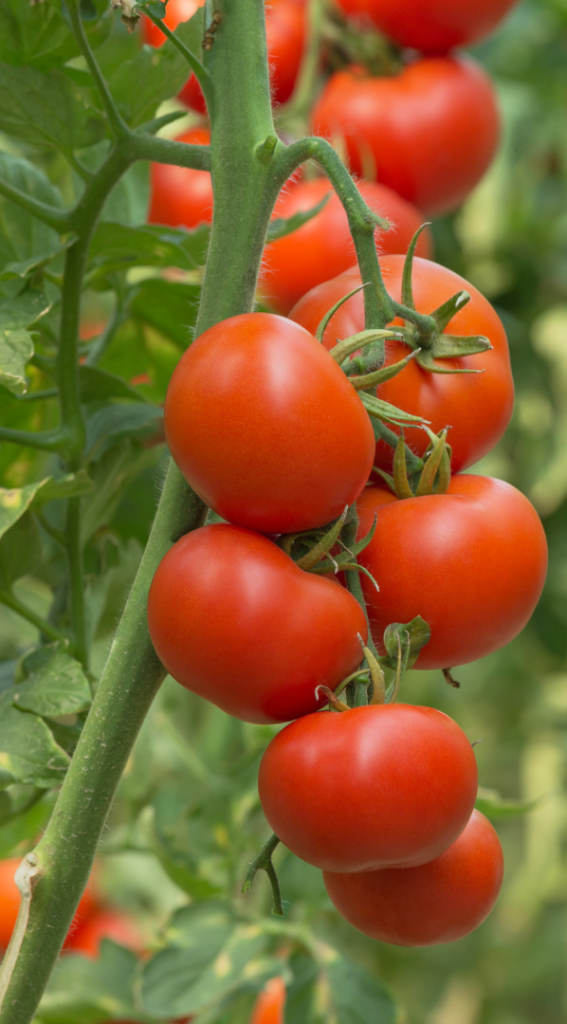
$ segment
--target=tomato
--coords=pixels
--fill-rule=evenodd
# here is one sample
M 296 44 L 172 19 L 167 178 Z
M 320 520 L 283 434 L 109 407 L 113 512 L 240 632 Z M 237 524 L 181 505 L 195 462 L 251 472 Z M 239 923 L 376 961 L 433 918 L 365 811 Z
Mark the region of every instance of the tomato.
M 330 192 L 330 197 L 322 211 L 297 230 L 266 247 L 261 282 L 262 293 L 278 313 L 287 314 L 296 301 L 313 287 L 345 271 L 356 262 L 356 254 L 349 230 L 347 217 L 341 202 L 326 178 L 292 183 L 278 198 L 273 217 L 284 219 L 313 208 Z M 371 209 L 390 220 L 394 228 L 386 232 L 377 229 L 376 236 L 378 249 L 387 252 L 405 253 L 413 236 L 424 220 L 419 212 L 390 189 L 375 182 L 362 181 L 357 183 L 360 192 Z M 423 232 L 418 243 L 419 254 L 425 257 L 431 255 L 431 239 L 428 232 Z
M 324 880 L 327 891 L 336 908 L 357 929 L 373 939 L 403 946 L 423 946 L 454 941 L 470 933 L 484 921 L 494 906 L 502 885 L 504 866 L 502 848 L 496 832 L 488 820 L 478 811 L 474 811 L 467 826 L 451 847 L 438 857 L 422 865 L 404 869 L 391 869 L 362 873 L 344 873 L 324 872 Z
M 312 865 L 331 871 L 365 871 L 385 866 L 405 867 L 429 861 L 447 849 L 463 830 L 473 809 L 477 793 L 477 768 L 472 746 L 455 721 L 433 708 L 389 704 L 354 708 L 340 713 L 324 712 L 306 716 L 287 726 L 272 740 L 264 754 L 259 771 L 259 795 L 265 815 L 274 832 L 291 851 Z
M 296 532 L 324 525 L 339 516 L 359 495 L 370 473 L 375 447 L 373 429 L 361 401 L 345 375 L 311 334 L 289 320 L 270 314 L 254 313 L 229 318 L 206 331 L 186 351 L 172 375 L 165 403 L 165 431 L 171 454 L 191 486 L 223 519 L 270 534 Z
M 21 858 L 16 857 L 0 860 L 0 950 L 7 948 L 17 919 L 20 901 L 20 894 L 14 879 L 15 873 L 21 862 Z M 97 910 L 98 903 L 93 891 L 92 878 L 81 899 L 71 926 L 71 931 L 79 925 L 82 920 L 87 919 Z
M 77 953 L 96 959 L 100 952 L 100 946 L 103 939 L 108 939 L 139 954 L 143 953 L 145 946 L 144 938 L 138 925 L 132 917 L 118 910 L 105 909 L 100 911 L 79 926 L 69 938 L 66 947 L 66 951 Z
M 247 529 L 217 523 L 197 530 L 179 539 L 161 561 L 151 585 L 148 602 L 148 622 L 152 641 L 162 663 L 179 683 L 237 717 L 250 722 L 283 722 L 314 711 L 325 703 L 325 697 L 316 698 L 315 689 L 320 683 L 333 689 L 361 663 L 362 655 L 357 633 L 367 637 L 366 619 L 355 598 L 336 582 L 303 571 L 272 541 Z
M 316 134 L 344 140 L 352 173 L 368 175 L 371 164 L 377 180 L 388 186 L 429 215 L 439 215 L 459 206 L 482 177 L 495 153 L 499 136 L 499 119 L 493 87 L 489 78 L 480 66 L 467 56 L 418 59 L 394 77 L 372 77 L 359 68 L 351 67 L 336 73 L 330 78 L 312 113 L 312 124 Z
M 415 259 L 413 275 L 414 301 L 419 312 L 430 313 L 459 290 L 466 290 L 472 298 L 450 321 L 444 333 L 463 336 L 482 335 L 489 339 L 493 350 L 455 360 L 439 360 L 439 366 L 484 370 L 476 374 L 437 374 L 423 370 L 414 360 L 397 376 L 379 387 L 379 397 L 408 412 L 424 416 L 436 433 L 451 424 L 448 440 L 452 447 L 452 467 L 454 472 L 470 466 L 491 450 L 504 433 L 512 415 L 514 391 L 507 340 L 503 325 L 490 303 L 467 281 L 452 271 L 430 261 Z M 362 283 L 359 272 L 354 269 L 318 287 L 304 297 L 290 313 L 292 319 L 313 333 L 324 315 L 337 300 Z M 364 298 L 360 292 L 345 303 L 332 318 L 324 336 L 324 343 L 328 349 L 338 340 L 364 330 Z M 401 301 L 403 259 L 398 256 L 387 256 L 379 259 L 387 290 L 396 301 Z M 423 455 L 430 441 L 422 428 L 405 428 L 406 439 L 416 454 Z M 386 345 L 386 365 L 408 356 L 409 350 L 404 343 L 388 341 Z M 390 470 L 393 451 L 381 441 L 377 446 L 375 464 Z
M 377 515 L 377 528 L 373 539 L 358 559 L 374 576 L 380 588 L 379 592 L 362 576 L 372 633 L 379 646 L 385 627 L 391 622 L 407 622 L 420 614 L 431 627 L 431 640 L 420 652 L 415 667 L 425 669 L 450 667 L 470 662 L 499 649 L 515 637 L 527 623 L 541 594 L 546 575 L 547 549 L 544 531 L 535 509 L 523 494 L 505 481 L 465 474 L 452 478 L 448 493 L 400 500 L 381 486 L 368 486 L 358 502 L 361 536 L 371 527 Z
M 150 208 L 148 218 L 148 222 L 191 228 L 196 227 L 199 223 L 212 221 L 213 193 L 210 172 L 166 164 L 152 163 L 150 171 Z M 206 129 L 194 128 L 179 136 L 177 140 L 186 143 L 206 145 L 210 140 L 210 133 Z
M 306 20 L 305 5 L 297 0 L 269 0 L 266 11 L 266 34 L 273 102 L 280 105 L 291 97 L 300 66 L 304 47 L 306 31 Z M 164 23 L 173 31 L 179 23 L 187 20 L 204 4 L 204 0 L 169 0 Z M 179 94 L 179 99 L 188 106 L 202 113 L 206 110 L 203 93 L 193 73 Z M 145 41 L 154 46 L 160 46 L 166 40 L 164 35 L 149 19 L 143 18 L 143 30 Z
M 267 982 L 263 990 L 257 998 L 250 1022 L 250 1024 L 284 1024 L 284 1010 L 286 999 L 286 990 L 285 983 L 282 977 L 274 977 Z
M 492 32 L 516 1 L 514 0 L 435 0 L 356 0 L 338 0 L 339 5 L 348 16 L 364 16 L 389 37 L 403 46 L 413 48 L 428 54 L 444 53 L 455 47 L 465 46 L 477 41 Z

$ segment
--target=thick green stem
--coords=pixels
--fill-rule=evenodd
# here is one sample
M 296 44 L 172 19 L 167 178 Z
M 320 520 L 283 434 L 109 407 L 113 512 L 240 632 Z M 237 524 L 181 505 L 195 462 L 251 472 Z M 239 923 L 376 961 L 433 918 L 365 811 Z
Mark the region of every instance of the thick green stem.
M 53 640 L 66 639 L 63 634 L 31 609 L 25 605 L 11 592 L 0 592 L 0 603 L 10 608 L 33 625 L 44 635 Z

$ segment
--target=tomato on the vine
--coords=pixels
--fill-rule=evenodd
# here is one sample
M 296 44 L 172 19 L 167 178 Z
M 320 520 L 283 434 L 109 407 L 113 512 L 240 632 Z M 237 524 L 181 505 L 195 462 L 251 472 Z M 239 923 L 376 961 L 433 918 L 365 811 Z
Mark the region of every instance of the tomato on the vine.
M 268 245 L 265 250 L 263 269 L 261 275 L 261 291 L 278 313 L 287 314 L 300 297 L 317 285 L 347 270 L 357 259 L 343 205 L 326 177 L 290 183 L 279 197 L 274 210 L 274 217 L 285 219 L 310 210 L 329 194 L 328 202 L 319 213 L 295 231 Z M 376 229 L 376 243 L 379 251 L 389 253 L 405 253 L 413 236 L 424 220 L 419 211 L 386 186 L 370 181 L 358 181 L 357 186 L 364 199 L 372 210 L 389 220 L 392 226 L 388 231 Z M 419 238 L 417 249 L 419 256 L 430 257 L 432 248 L 431 237 L 426 229 Z
M 286 988 L 284 980 L 280 975 L 269 980 L 257 998 L 249 1024 L 284 1024 L 284 1010 L 286 999 Z
M 477 768 L 472 746 L 456 722 L 433 708 L 388 704 L 351 708 L 340 713 L 322 712 L 301 718 L 278 733 L 265 751 L 259 770 L 259 795 L 266 818 L 277 836 L 293 852 L 312 865 L 331 871 L 365 871 L 388 866 L 402 867 L 424 863 L 446 850 L 463 830 L 471 814 L 477 794 Z
M 486 171 L 495 153 L 499 136 L 499 118 L 493 86 L 483 69 L 469 57 L 461 56 L 424 58 L 407 66 L 399 75 L 375 78 L 356 66 L 334 73 L 328 82 L 312 113 L 312 125 L 316 134 L 344 140 L 352 173 L 373 176 L 429 215 L 440 215 L 461 204 Z
M 16 922 L 21 898 L 19 890 L 14 879 L 15 873 L 21 863 L 21 858 L 15 857 L 0 860 L 0 951 L 7 948 Z M 98 902 L 90 882 L 82 896 L 74 916 L 70 934 L 85 920 L 95 913 L 98 907 Z
M 502 848 L 496 832 L 488 820 L 478 811 L 474 811 L 467 826 L 451 847 L 430 862 L 406 869 L 390 869 L 361 873 L 344 873 L 324 872 L 324 881 L 328 894 L 341 915 L 362 933 L 377 940 L 403 946 L 423 946 L 454 941 L 470 933 L 484 921 L 494 906 L 502 885 L 504 866 Z
M 527 624 L 542 591 L 547 567 L 547 545 L 543 527 L 535 509 L 522 493 L 502 480 L 465 474 L 452 477 L 447 493 L 398 500 L 385 486 L 367 486 L 357 504 L 360 520 L 360 535 L 367 533 L 377 516 L 377 528 L 371 541 L 358 559 L 374 576 L 380 588 L 379 592 L 362 577 L 372 633 L 378 646 L 389 622 L 407 622 L 419 615 L 429 623 L 432 637 L 419 654 L 415 668 L 447 668 L 476 660 L 506 645 Z
M 375 447 L 373 430 L 364 406 L 343 372 L 311 334 L 289 320 L 267 313 L 250 313 L 223 320 L 196 339 L 182 357 L 171 378 L 165 405 L 165 432 L 173 458 L 194 490 L 224 519 L 266 533 L 292 533 L 321 526 L 338 517 L 359 495 L 370 474 Z
M 503 325 L 492 306 L 476 288 L 454 272 L 435 263 L 417 258 L 413 265 L 413 291 L 415 306 L 420 313 L 430 313 L 459 291 L 466 290 L 472 298 L 451 319 L 443 333 L 460 336 L 482 335 L 488 338 L 493 350 L 471 356 L 438 361 L 439 367 L 484 371 L 480 373 L 453 374 L 433 373 L 421 368 L 414 360 L 398 375 L 380 386 L 379 397 L 408 412 L 423 416 L 435 433 L 450 425 L 448 440 L 452 448 L 452 468 L 454 472 L 472 465 L 493 448 L 508 426 L 513 408 L 514 388 L 507 340 Z M 312 332 L 332 305 L 362 283 L 359 270 L 355 267 L 346 273 L 314 289 L 302 298 L 290 313 L 290 318 Z M 362 292 L 358 292 L 341 306 L 331 319 L 323 340 L 327 348 L 332 348 L 336 341 L 364 330 L 364 301 Z M 379 260 L 386 288 L 394 300 L 401 302 L 403 257 L 387 255 Z M 420 427 L 405 427 L 404 431 L 407 442 L 417 454 L 423 455 L 429 444 L 428 435 Z M 409 355 L 408 346 L 390 339 L 386 343 L 386 366 Z M 383 442 L 378 442 L 375 464 L 389 470 L 392 463 L 392 450 Z
M 517 0 L 338 0 L 339 5 L 347 15 L 371 21 L 377 28 L 402 46 L 416 49 L 427 54 L 442 54 L 454 48 L 468 45 L 481 39 L 493 31 Z
M 366 620 L 358 602 L 337 582 L 303 571 L 281 548 L 259 533 L 227 524 L 216 524 L 199 529 L 181 538 L 163 558 L 152 581 L 148 601 L 148 621 L 151 638 L 159 658 L 176 681 L 238 718 L 257 723 L 284 722 L 317 710 L 327 700 L 315 690 L 321 684 L 333 689 L 361 663 L 362 655 L 358 636 L 367 637 Z
M 150 206 L 148 218 L 149 222 L 174 226 L 196 227 L 199 223 L 212 221 L 213 193 L 210 172 L 166 164 L 152 163 L 150 171 Z M 193 128 L 178 137 L 177 141 L 193 144 L 208 145 L 210 141 L 210 132 L 202 128 Z

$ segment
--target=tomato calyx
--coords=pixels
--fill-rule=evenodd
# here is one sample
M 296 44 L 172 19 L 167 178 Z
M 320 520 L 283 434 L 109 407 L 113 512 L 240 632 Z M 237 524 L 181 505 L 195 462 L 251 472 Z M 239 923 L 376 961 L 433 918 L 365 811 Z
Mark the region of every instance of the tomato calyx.
M 349 570 L 355 570 L 364 574 L 378 587 L 374 579 L 368 571 L 357 562 L 357 556 L 366 548 L 373 538 L 376 527 L 376 516 L 372 526 L 365 536 L 358 541 L 346 540 L 342 532 L 350 526 L 355 510 L 354 506 L 347 506 L 339 518 L 321 530 L 313 530 L 300 533 L 283 535 L 278 541 L 279 546 L 305 571 L 321 575 Z M 343 550 L 333 551 L 338 546 Z
M 428 433 L 431 444 L 425 454 L 423 466 L 418 472 L 408 473 L 405 441 L 402 428 L 394 453 L 392 476 L 375 465 L 373 472 L 377 473 L 400 500 L 436 494 L 443 494 L 447 492 L 451 478 L 451 448 L 447 441 L 448 427 L 444 428 L 437 436 L 429 428 L 424 427 Z

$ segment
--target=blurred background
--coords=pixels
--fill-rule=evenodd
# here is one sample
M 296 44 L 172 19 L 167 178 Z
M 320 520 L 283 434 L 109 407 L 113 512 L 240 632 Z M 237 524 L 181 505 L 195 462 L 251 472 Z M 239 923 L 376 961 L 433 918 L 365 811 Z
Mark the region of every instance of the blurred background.
M 526 493 L 543 518 L 550 546 L 550 568 L 544 594 L 529 627 L 503 651 L 455 672 L 462 688 L 451 690 L 438 672 L 411 672 L 404 678 L 402 699 L 430 704 L 450 714 L 475 741 L 483 799 L 505 847 L 506 875 L 502 896 L 487 922 L 466 940 L 425 950 L 397 949 L 366 940 L 336 915 L 325 893 L 319 873 L 281 850 L 276 855 L 288 920 L 379 975 L 400 1002 L 399 1020 L 414 1024 L 559 1024 L 567 1019 L 567 4 L 566 0 L 521 0 L 495 35 L 472 51 L 494 78 L 504 121 L 503 143 L 490 171 L 459 212 L 434 223 L 435 257 L 476 285 L 495 306 L 508 332 L 517 391 L 513 421 L 501 444 L 473 470 L 510 481 Z M 247 865 L 269 833 L 256 797 L 258 759 L 274 730 L 233 721 L 168 680 L 154 705 L 123 780 L 101 850 L 99 886 L 113 905 L 136 917 L 148 946 L 155 942 L 170 913 L 193 898 L 228 894 L 249 911 L 270 914 L 270 896 L 265 876 L 260 876 L 251 895 L 238 896 Z M 164 447 L 155 436 L 150 442 L 124 440 L 100 458 L 93 471 L 110 483 L 87 498 L 94 526 L 88 553 L 90 627 L 94 642 L 93 674 L 100 671 L 150 526 L 164 470 Z M 185 345 L 198 294 L 199 271 L 176 271 L 167 309 L 160 308 L 161 275 L 143 268 L 130 271 L 129 281 L 140 285 L 135 301 L 123 312 L 99 366 L 129 379 L 154 402 L 163 402 L 169 376 Z M 48 792 L 25 814 L 4 817 L 0 830 L 0 857 L 21 855 L 30 847 L 50 812 L 54 797 Z M 0 606 L 0 679 L 8 683 L 18 657 L 38 640 L 35 628 Z M 53 552 L 34 573 L 19 580 L 15 592 L 41 615 L 47 614 L 58 588 L 58 556 Z M 20 487 L 49 469 L 47 457 L 5 444 L 0 450 L 3 487 Z M 134 224 L 144 223 L 148 199 L 148 168 L 136 167 L 111 201 Z M 84 296 L 84 337 L 96 336 L 120 300 L 100 283 Z M 43 430 L 54 420 L 50 403 L 10 405 L 0 411 L 1 422 Z M 107 70 L 140 46 L 118 23 L 100 55 Z M 44 167 L 68 200 L 78 184 L 59 156 L 44 157 Z M 235 1004 L 221 1020 L 243 1021 L 251 998 L 243 995 L 242 1012 Z M 2 135 L 0 150 L 26 156 L 26 147 Z M 60 1022 L 79 1018 L 46 1014 L 37 1020 Z M 191 115 L 169 134 L 192 125 Z M 44 386 L 37 367 L 32 387 Z M 4 203 L 0 217 L 10 218 Z

